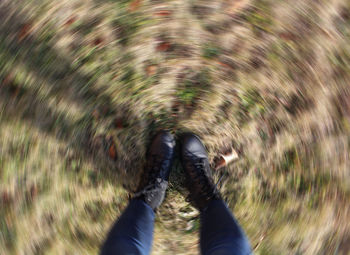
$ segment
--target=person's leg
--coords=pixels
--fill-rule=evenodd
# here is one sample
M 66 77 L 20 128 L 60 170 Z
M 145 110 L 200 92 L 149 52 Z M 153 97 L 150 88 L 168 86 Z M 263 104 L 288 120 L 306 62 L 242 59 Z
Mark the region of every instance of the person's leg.
M 150 254 L 153 236 L 154 221 L 155 215 L 151 207 L 143 201 L 139 199 L 133 199 L 120 217 L 114 225 L 109 234 L 106 241 L 103 246 L 101 251 L 101 255 L 109 255 L 116 254 L 121 255 L 128 254 L 143 255 Z
M 201 213 L 201 251 L 203 255 L 245 255 L 250 254 L 250 249 L 248 240 L 222 199 L 219 191 L 214 183 L 207 152 L 199 137 L 191 133 L 184 133 L 181 138 L 181 152 L 180 154 L 187 181 L 187 185 L 189 192 L 189 200 Z
M 149 254 L 151 249 L 153 235 L 154 219 L 155 217 L 154 212 L 163 202 L 168 184 L 168 181 L 174 154 L 175 142 L 174 138 L 169 132 L 161 131 L 155 136 L 150 145 L 146 157 L 146 164 L 139 184 L 133 199 L 130 202 L 128 206 L 113 227 L 108 236 L 106 241 L 101 250 L 101 255 L 110 255 L 115 254 L 122 255 L 126 254 L 130 255 Z
M 214 199 L 210 202 L 205 210 L 201 212 L 201 220 L 200 243 L 201 253 L 204 255 L 246 255 L 251 254 L 251 251 L 248 239 L 232 214 L 223 201 Z

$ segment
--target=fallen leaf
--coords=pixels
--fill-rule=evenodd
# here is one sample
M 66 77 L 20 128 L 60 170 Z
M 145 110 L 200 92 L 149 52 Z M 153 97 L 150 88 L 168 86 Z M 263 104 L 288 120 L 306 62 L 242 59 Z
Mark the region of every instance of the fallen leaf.
M 290 41 L 296 40 L 296 35 L 290 32 L 281 32 L 279 35 L 280 38 L 284 40 L 292 40 Z
M 124 128 L 124 122 L 122 118 L 117 118 L 116 120 L 115 118 L 114 125 L 117 129 L 121 129 Z
M 18 39 L 20 42 L 26 38 L 31 32 L 32 28 L 32 25 L 28 23 L 27 23 L 23 25 L 20 30 L 18 35 Z
M 219 61 L 217 63 L 222 66 L 226 68 L 230 68 L 231 67 L 227 64 L 223 62 Z
M 32 199 L 33 199 L 37 196 L 38 192 L 38 189 L 36 185 L 34 184 L 33 184 L 30 189 L 30 194 Z
M 13 200 L 11 195 L 6 191 L 4 191 L 1 196 L 1 198 L 2 202 L 5 206 L 10 204 L 12 201 Z
M 112 80 L 114 81 L 118 79 L 119 75 L 118 74 L 114 74 Z
M 77 19 L 77 17 L 75 16 L 71 16 L 64 24 L 64 26 L 69 26 L 73 24 Z
M 148 76 L 152 76 L 156 74 L 157 70 L 157 65 L 150 65 L 146 67 L 146 71 L 148 75 Z
M 167 10 L 162 10 L 155 12 L 154 15 L 157 16 L 169 16 L 173 13 L 171 11 Z
M 162 52 L 169 50 L 171 46 L 172 45 L 168 42 L 160 42 L 162 43 L 158 44 L 157 49 L 159 51 L 164 51 Z
M 220 168 L 225 166 L 226 164 L 226 163 L 223 157 L 220 156 L 214 159 L 214 169 L 216 170 Z
M 142 0 L 135 0 L 131 2 L 129 6 L 129 11 L 134 11 L 140 8 Z
M 113 141 L 109 148 L 109 155 L 111 159 L 116 160 L 117 158 L 116 147 Z
M 239 158 L 237 151 L 232 148 L 231 149 L 229 152 L 221 154 L 216 158 L 214 160 L 214 169 L 217 170 L 223 167 L 228 165 L 230 163 Z
M 99 37 L 95 39 L 93 43 L 95 46 L 98 46 L 102 44 L 103 43 L 103 39 Z
M 230 69 L 234 69 L 234 70 L 239 68 L 238 64 L 236 62 L 229 58 L 225 57 L 222 57 L 216 62 L 220 65 L 226 68 Z

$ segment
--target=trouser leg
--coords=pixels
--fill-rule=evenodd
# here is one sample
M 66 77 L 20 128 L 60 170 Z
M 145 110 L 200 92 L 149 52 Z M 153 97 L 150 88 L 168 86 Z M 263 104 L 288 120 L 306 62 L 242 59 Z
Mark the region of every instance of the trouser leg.
M 154 221 L 155 215 L 151 207 L 148 206 L 144 201 L 137 199 L 133 199 L 120 217 L 116 222 L 108 235 L 107 239 L 102 248 L 101 255 L 110 255 L 115 254 L 122 255 L 126 254 L 131 255 L 146 255 L 150 254 L 153 237 Z
M 201 212 L 201 220 L 200 243 L 201 251 L 203 255 L 247 255 L 251 253 L 249 242 L 244 232 L 230 211 L 222 200 L 212 200 L 205 211 Z

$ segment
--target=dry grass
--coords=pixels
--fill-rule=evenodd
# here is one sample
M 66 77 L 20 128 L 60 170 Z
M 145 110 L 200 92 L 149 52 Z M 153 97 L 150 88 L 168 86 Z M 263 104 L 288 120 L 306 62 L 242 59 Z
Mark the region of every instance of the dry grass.
M 350 131 L 350 4 L 345 0 L 314 1 L 310 0 L 280 1 L 265 0 L 214 1 L 192 0 L 151 1 L 147 0 L 66 0 L 58 1 L 2 0 L 0 4 L 0 154 L 0 254 L 96 254 L 110 226 L 127 204 L 129 190 L 133 190 L 143 164 L 145 150 L 150 136 L 158 129 L 169 128 L 176 134 L 184 130 L 192 130 L 202 137 L 212 159 L 227 146 L 233 146 L 240 151 L 240 160 L 215 174 L 215 178 L 225 175 L 220 188 L 228 204 L 244 227 L 257 254 L 349 254 L 350 223 L 350 164 L 349 159 Z M 177 163 L 172 174 L 170 191 L 157 216 L 153 254 L 198 254 L 199 214 L 183 200 L 187 192 L 182 188 L 181 169 Z

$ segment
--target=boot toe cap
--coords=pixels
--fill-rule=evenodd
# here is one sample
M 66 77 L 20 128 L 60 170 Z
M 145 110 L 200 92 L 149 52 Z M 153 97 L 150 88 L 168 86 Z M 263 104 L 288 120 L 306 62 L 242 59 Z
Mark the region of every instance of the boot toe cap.
M 152 144 L 149 151 L 152 154 L 159 154 L 157 153 L 164 154 L 169 154 L 170 158 L 172 156 L 175 145 L 175 140 L 173 135 L 168 131 L 161 131 L 157 133 L 152 142 Z
M 186 133 L 181 137 L 182 153 L 183 156 L 194 156 L 200 158 L 206 158 L 208 157 L 206 149 L 198 136 L 192 133 Z

